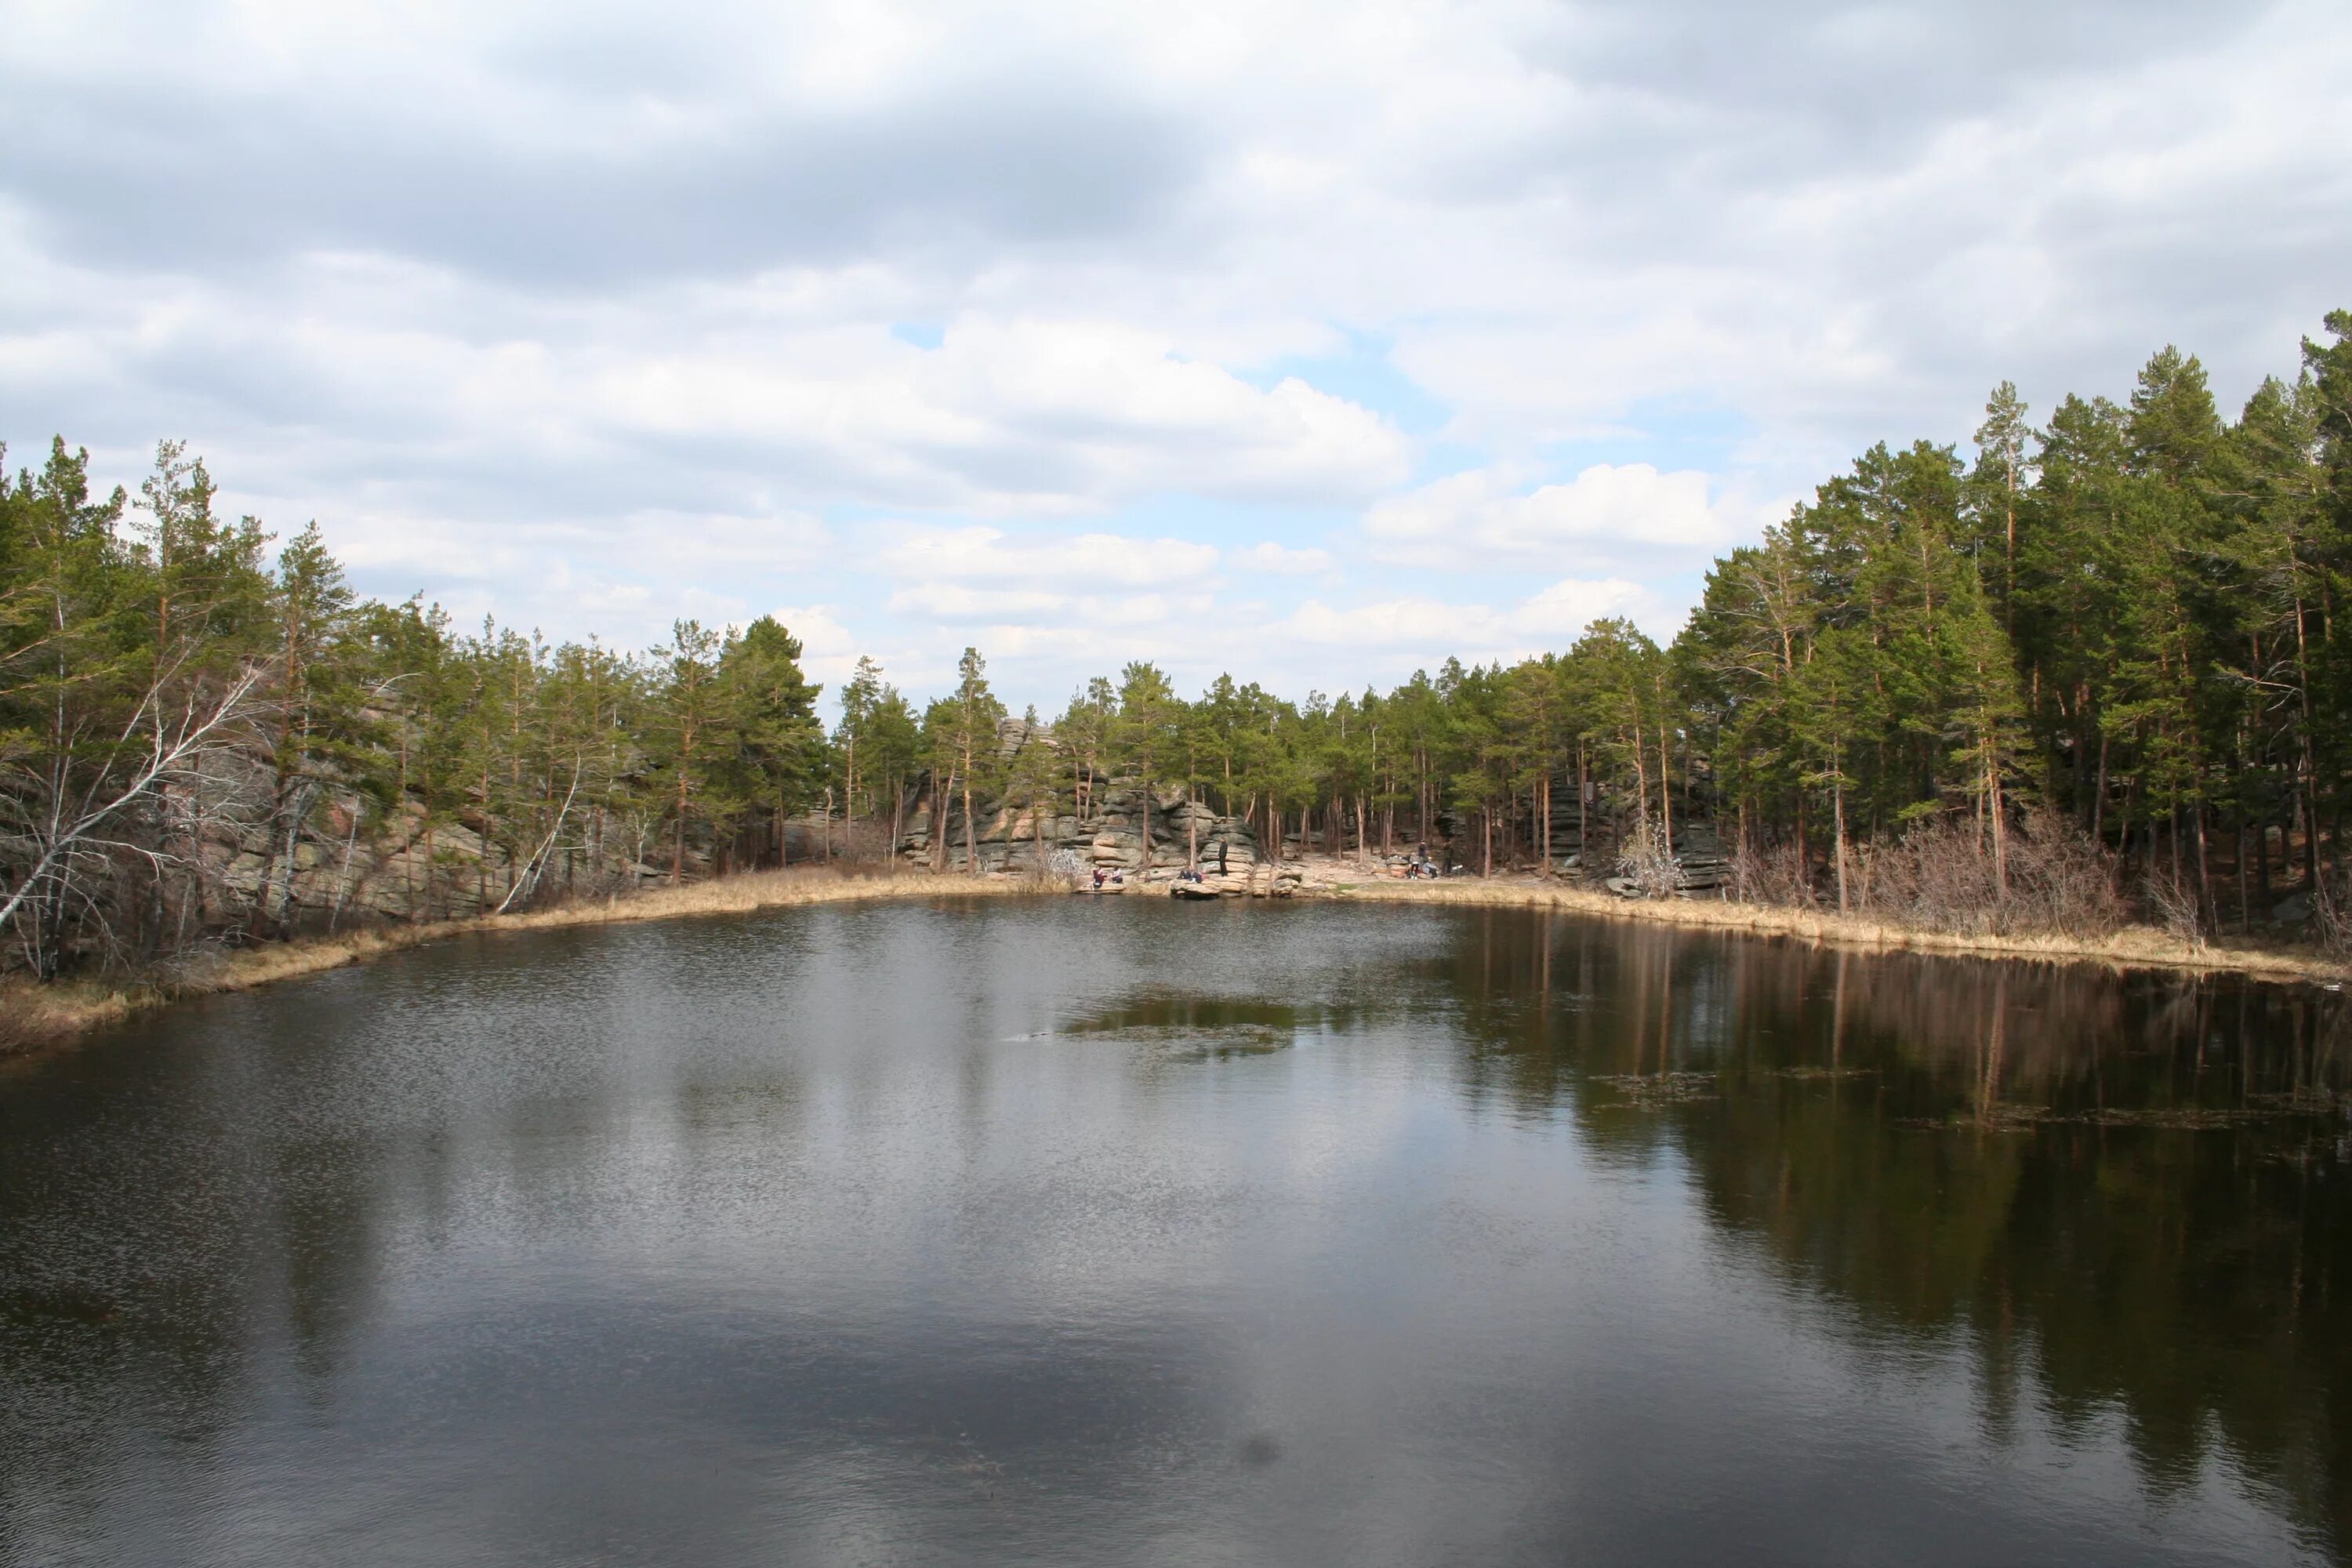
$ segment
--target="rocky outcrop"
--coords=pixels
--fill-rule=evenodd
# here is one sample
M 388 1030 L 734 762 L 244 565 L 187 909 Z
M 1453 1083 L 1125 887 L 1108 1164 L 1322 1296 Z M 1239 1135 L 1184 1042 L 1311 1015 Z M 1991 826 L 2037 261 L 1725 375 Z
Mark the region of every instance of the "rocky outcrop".
M 1076 812 L 1042 813 L 1015 803 L 976 801 L 971 842 L 982 873 L 1028 872 L 1053 862 L 1056 850 L 1074 858 L 1081 875 L 1097 869 L 1150 881 L 1171 880 L 1176 871 L 1195 865 L 1221 879 L 1245 879 L 1259 874 L 1260 858 L 1255 832 L 1240 817 L 1221 815 L 1177 792 L 1155 792 L 1150 805 L 1150 843 L 1144 843 L 1144 795 L 1130 785 L 1103 788 L 1082 818 Z M 944 835 L 944 864 L 952 870 L 968 869 L 970 863 L 961 796 L 951 795 L 940 815 L 928 793 L 919 798 L 898 846 L 899 857 L 917 865 L 935 864 L 932 835 L 936 820 Z
M 1096 784 L 1081 811 L 1066 795 L 1046 805 L 976 796 L 968 834 L 962 791 L 950 788 L 942 803 L 927 778 L 920 785 L 895 849 L 909 864 L 968 870 L 975 856 L 982 874 L 1026 874 L 1048 868 L 1076 875 L 1090 887 L 1097 870 L 1104 874 L 1106 890 L 1172 883 L 1180 871 L 1197 867 L 1205 880 L 1195 885 L 1223 891 L 1268 890 L 1277 879 L 1272 868 L 1263 868 L 1257 834 L 1245 819 L 1219 813 L 1175 790 L 1155 791 L 1149 799 L 1132 780 Z M 1055 746 L 1050 731 L 1009 721 L 999 729 L 999 763 L 1011 771 L 1029 746 Z M 1145 842 L 1146 815 L 1150 818 L 1150 843 Z
M 352 797 L 327 800 L 315 808 L 288 857 L 283 839 L 261 824 L 238 829 L 217 825 L 203 847 L 207 867 L 225 896 L 249 910 L 258 904 L 277 921 L 305 930 L 325 923 L 464 917 L 494 910 L 506 901 L 517 879 L 531 878 L 530 847 L 515 858 L 460 821 L 441 821 L 427 834 L 421 810 L 411 805 L 390 820 L 354 821 L 362 803 Z M 529 892 L 604 893 L 631 889 L 667 878 L 667 867 L 646 864 L 603 822 L 577 816 L 572 829 L 548 854 Z M 707 857 L 689 852 L 689 872 L 702 868 Z
M 484 841 L 481 819 L 468 809 L 431 822 L 414 799 L 385 804 L 345 785 L 320 781 L 305 784 L 291 804 L 299 823 L 290 836 L 277 807 L 277 781 L 267 767 L 237 752 L 207 756 L 197 782 L 173 799 L 189 836 L 172 846 L 184 857 L 168 891 L 188 912 L 187 931 L 316 931 L 327 928 L 470 916 L 499 909 L 520 880 L 526 884 L 518 903 L 561 891 L 583 897 L 628 889 L 667 876 L 667 844 L 649 841 L 656 826 L 651 816 L 575 808 L 568 813 L 559 840 L 546 844 L 543 826 L 525 830 L 525 842 Z M 707 868 L 707 849 L 689 845 L 688 874 Z M 643 863 L 649 850 L 661 865 Z

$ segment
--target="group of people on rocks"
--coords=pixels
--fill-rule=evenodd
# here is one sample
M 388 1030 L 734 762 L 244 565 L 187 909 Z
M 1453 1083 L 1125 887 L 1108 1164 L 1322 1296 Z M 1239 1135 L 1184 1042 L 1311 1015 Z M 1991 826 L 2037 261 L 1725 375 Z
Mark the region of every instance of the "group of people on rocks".
M 1123 868 L 1112 869 L 1097 867 L 1093 870 L 1092 884 L 1095 889 L 1099 890 L 1108 886 L 1124 886 L 1125 873 Z M 1174 878 L 1179 882 L 1199 884 L 1206 882 L 1206 874 L 1202 869 L 1188 868 L 1177 871 Z

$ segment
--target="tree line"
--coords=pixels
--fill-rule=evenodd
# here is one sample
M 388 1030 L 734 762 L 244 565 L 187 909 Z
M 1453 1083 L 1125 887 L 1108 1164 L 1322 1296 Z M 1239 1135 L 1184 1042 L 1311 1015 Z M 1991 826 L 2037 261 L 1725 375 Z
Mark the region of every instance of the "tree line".
M 220 517 L 205 465 L 168 441 L 138 491 L 93 496 L 87 455 L 54 439 L 41 467 L 0 471 L 0 925 L 10 963 L 47 979 L 75 964 L 139 966 L 221 941 L 284 937 L 321 911 L 295 899 L 296 875 L 400 850 L 402 915 L 421 920 L 782 861 L 806 821 L 824 857 L 843 838 L 885 854 L 921 812 L 934 865 L 1005 805 L 1034 822 L 1093 818 L 1115 781 L 1151 813 L 1179 794 L 1249 821 L 1263 845 L 1375 856 L 1428 845 L 1471 870 L 1559 866 L 1564 845 L 1589 873 L 1630 845 L 1668 855 L 1704 822 L 1731 848 L 1745 895 L 1864 906 L 1912 845 L 1978 868 L 1974 902 L 2000 907 L 2064 835 L 2091 848 L 2111 887 L 2201 932 L 2259 920 L 2296 889 L 2333 919 L 2352 714 L 2352 660 L 2334 630 L 2352 569 L 2352 312 L 2333 312 L 2291 377 L 2272 376 L 2227 419 L 2198 360 L 2168 347 L 2149 359 L 2126 401 L 2068 395 L 2041 423 L 2003 383 L 1970 444 L 1876 445 L 1755 542 L 1717 560 L 1680 635 L 1663 647 L 1625 619 L 1597 620 L 1568 649 L 1510 664 L 1447 663 L 1391 689 L 1287 699 L 1223 675 L 1189 700 L 1150 662 L 1079 684 L 1062 712 L 1013 724 L 971 648 L 951 690 L 918 704 L 861 658 L 825 722 L 790 630 L 766 616 L 737 629 L 678 620 L 667 645 L 640 652 L 453 623 L 436 605 L 362 599 L 311 524 L 276 550 L 259 521 Z

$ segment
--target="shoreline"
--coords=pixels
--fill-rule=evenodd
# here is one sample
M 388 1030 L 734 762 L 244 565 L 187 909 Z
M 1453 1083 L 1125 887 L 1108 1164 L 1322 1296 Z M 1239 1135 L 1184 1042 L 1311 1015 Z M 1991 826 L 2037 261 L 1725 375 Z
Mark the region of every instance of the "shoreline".
M 2232 973 L 2276 982 L 2340 983 L 2352 973 L 2352 966 L 2309 950 L 2236 944 L 2247 939 L 2224 938 L 2197 946 L 2149 926 L 2129 926 L 2098 937 L 2033 934 L 1996 935 L 1941 931 L 1829 911 L 1703 899 L 1631 900 L 1591 889 L 1545 882 L 1531 876 L 1405 882 L 1374 876 L 1360 880 L 1331 879 L 1302 885 L 1298 897 L 1476 907 L 1549 909 L 1598 918 L 1803 940 L 1823 945 L 2014 960 L 2098 963 L 2115 969 L 2159 968 L 2189 973 Z
M 102 979 L 63 981 L 46 987 L 21 981 L 0 987 L 0 1064 L 44 1055 L 94 1029 L 181 1000 L 245 991 L 366 962 L 456 935 L 559 929 L 755 912 L 774 908 L 946 897 L 1037 896 L 1042 890 L 1024 879 L 918 870 L 795 868 L 741 873 L 674 888 L 663 886 L 532 911 L 464 917 L 420 924 L 367 927 L 330 937 L 309 937 L 228 951 L 185 977 L 110 983 Z
M 191 975 L 118 984 L 82 979 L 43 987 L 20 981 L 0 989 L 0 1063 L 46 1054 L 94 1029 L 183 999 L 245 991 L 347 966 L 457 935 L 560 929 L 761 911 L 775 908 L 947 897 L 1066 897 L 1024 878 L 920 870 L 795 868 L 747 873 L 516 914 L 464 917 L 424 924 L 379 927 L 226 952 Z M 1869 951 L 2098 964 L 2113 969 L 2163 969 L 2193 973 L 2231 973 L 2279 983 L 2340 984 L 2352 968 L 2312 951 L 2216 942 L 2197 947 L 2148 926 L 2130 926 L 2105 936 L 1983 935 L 1938 931 L 1826 911 L 1705 900 L 1635 900 L 1524 876 L 1410 882 L 1368 874 L 1344 860 L 1318 860 L 1297 864 L 1305 875 L 1292 897 L 1300 900 L 1556 910 L 1592 918 L 1798 940 Z M 1160 891 L 1148 882 L 1133 892 Z

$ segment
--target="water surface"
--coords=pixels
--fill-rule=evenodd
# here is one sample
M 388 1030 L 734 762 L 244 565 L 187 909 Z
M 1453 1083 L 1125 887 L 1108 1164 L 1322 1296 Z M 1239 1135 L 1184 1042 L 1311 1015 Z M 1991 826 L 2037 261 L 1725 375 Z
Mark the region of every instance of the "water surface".
M 192 1004 L 0 1079 L 0 1562 L 10 1563 L 2325 1563 L 2344 1558 L 2352 1304 L 2333 1295 L 2352 1213 L 2337 999 L 2306 989 L 1818 950 L 1517 912 L 1119 900 L 852 908 L 461 941 L 264 993 Z

